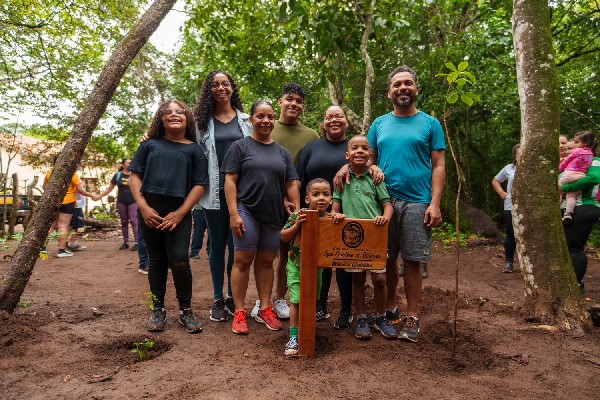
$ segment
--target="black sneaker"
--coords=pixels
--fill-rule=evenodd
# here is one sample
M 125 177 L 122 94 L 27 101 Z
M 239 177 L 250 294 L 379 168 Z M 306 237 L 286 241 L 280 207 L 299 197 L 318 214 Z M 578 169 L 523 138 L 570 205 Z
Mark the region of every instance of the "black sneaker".
M 316 311 L 316 320 L 318 321 L 328 319 L 330 318 L 330 314 L 327 312 L 326 308 L 320 305 L 318 305 Z
M 210 313 L 210 320 L 217 322 L 223 322 L 227 321 L 229 317 L 228 313 L 225 309 L 225 302 L 222 298 L 214 301 Z
M 512 273 L 513 271 L 513 262 L 507 261 L 506 261 L 503 268 L 503 273 Z
M 129 248 L 129 245 L 125 243 L 123 243 L 119 248 L 119 250 L 124 250 Z
M 386 317 L 390 322 L 395 323 L 399 321 L 401 317 L 400 314 L 398 307 L 395 307 L 393 310 L 389 309 L 390 308 L 386 309 Z
M 337 329 L 341 330 L 345 330 L 349 329 L 353 320 L 353 316 L 351 311 L 342 311 L 338 319 L 334 324 L 334 328 Z
M 152 312 L 147 325 L 147 330 L 153 332 L 158 332 L 163 331 L 165 326 L 166 320 L 166 310 L 163 308 L 155 308 Z
M 232 297 L 228 297 L 224 299 L 225 303 L 225 310 L 229 315 L 234 316 L 235 312 L 235 305 L 234 300 Z
M 131 247 L 130 251 L 137 251 L 138 249 L 138 244 L 136 243 Z
M 187 333 L 197 333 L 202 331 L 202 323 L 197 320 L 191 308 L 187 308 L 179 312 L 179 323 L 186 328 Z

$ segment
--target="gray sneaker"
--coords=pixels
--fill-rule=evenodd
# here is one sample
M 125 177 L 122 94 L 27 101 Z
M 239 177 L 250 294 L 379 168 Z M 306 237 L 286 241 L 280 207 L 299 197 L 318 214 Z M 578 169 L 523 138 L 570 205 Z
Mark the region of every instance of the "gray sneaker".
M 186 328 L 187 333 L 196 333 L 201 332 L 203 328 L 201 322 L 197 320 L 191 308 L 186 308 L 180 312 L 179 319 L 179 323 Z
M 152 312 L 147 325 L 147 330 L 153 332 L 158 332 L 163 331 L 165 326 L 166 320 L 166 310 L 163 308 L 155 308 Z
M 224 299 L 225 303 L 225 309 L 229 315 L 234 316 L 235 312 L 235 305 L 234 300 L 232 297 L 228 297 Z
M 375 323 L 374 328 L 381 333 L 384 338 L 389 339 L 398 339 L 398 333 L 393 327 L 389 319 L 385 317 L 378 317 Z
M 506 273 L 512 273 L 513 271 L 513 262 L 508 261 L 504 263 L 503 271 L 501 272 Z
M 401 329 L 399 335 L 400 339 L 406 340 L 417 343 L 420 330 L 419 325 L 419 318 L 412 316 L 403 316 L 401 324 Z
M 209 320 L 217 322 L 224 322 L 228 320 L 229 315 L 225 308 L 225 303 L 224 299 L 215 300 L 211 308 Z
M 366 318 L 360 318 L 357 320 L 357 324 L 355 330 L 355 337 L 356 337 L 361 340 L 366 340 L 371 339 L 372 336 L 370 328 Z

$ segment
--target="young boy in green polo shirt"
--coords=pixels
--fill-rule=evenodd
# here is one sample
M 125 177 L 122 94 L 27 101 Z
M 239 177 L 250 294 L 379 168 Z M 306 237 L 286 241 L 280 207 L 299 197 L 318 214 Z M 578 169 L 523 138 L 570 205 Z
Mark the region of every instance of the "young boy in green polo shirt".
M 298 325 L 300 294 L 300 255 L 301 229 L 302 225 L 306 220 L 306 215 L 302 210 L 292 212 L 281 233 L 281 238 L 282 242 L 291 242 L 286 268 L 287 278 L 287 284 L 290 294 L 290 337 L 285 349 L 285 355 L 288 357 L 296 356 L 298 352 Z M 309 210 L 318 210 L 320 217 L 325 217 L 331 215 L 326 211 L 332 201 L 331 188 L 329 182 L 321 178 L 316 178 L 309 182 L 306 189 L 306 201 Z M 322 268 L 318 268 L 317 273 L 317 300 L 319 296 L 322 278 Z
M 372 177 L 367 170 L 367 163 L 370 158 L 370 145 L 366 136 L 358 135 L 350 139 L 346 156 L 350 163 L 350 183 L 345 185 L 342 191 L 336 190 L 333 197 L 333 204 L 332 213 L 334 222 L 340 222 L 347 217 L 361 219 L 373 219 L 376 225 L 383 225 L 389 222 L 393 214 L 393 208 L 386 188 L 384 184 L 375 185 Z M 396 339 L 398 334 L 385 314 L 387 293 L 385 269 L 371 271 L 371 278 L 374 288 L 374 294 L 377 312 L 374 328 L 380 332 L 386 339 Z M 359 339 L 366 340 L 372 337 L 366 315 L 365 293 L 366 271 L 362 270 L 347 270 L 352 273 L 352 294 L 357 316 L 357 325 L 355 329 L 355 336 Z

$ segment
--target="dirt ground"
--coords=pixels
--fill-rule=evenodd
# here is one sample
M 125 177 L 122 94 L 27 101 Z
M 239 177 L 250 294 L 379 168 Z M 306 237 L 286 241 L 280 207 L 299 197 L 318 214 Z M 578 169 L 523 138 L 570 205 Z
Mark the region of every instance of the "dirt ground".
M 83 242 L 88 249 L 70 258 L 55 258 L 56 248 L 49 245 L 50 259 L 38 262 L 15 315 L 0 317 L 0 399 L 195 399 L 276 399 L 309 398 L 375 399 L 382 398 L 495 399 L 598 399 L 600 389 L 600 327 L 588 336 L 577 338 L 540 330 L 525 322 L 521 310 L 523 291 L 521 274 L 501 274 L 502 252 L 500 247 L 480 247 L 462 250 L 460 266 L 460 295 L 457 356 L 453 359 L 451 329 L 455 257 L 451 251 L 438 248 L 429 267 L 430 277 L 424 281 L 420 341 L 416 344 L 400 341 L 389 341 L 378 335 L 365 342 L 356 340 L 351 331 L 336 331 L 332 325 L 339 312 L 337 285 L 332 284 L 329 307 L 332 318 L 317 324 L 316 358 L 287 360 L 282 354 L 288 337 L 288 324 L 284 321 L 284 331 L 273 332 L 250 320 L 248 337 L 233 335 L 230 323 L 210 322 L 208 315 L 212 299 L 212 288 L 205 251 L 200 260 L 192 260 L 194 283 L 193 308 L 205 325 L 202 333 L 190 336 L 177 322 L 174 289 L 169 280 L 167 297 L 168 323 L 164 333 L 149 333 L 144 328 L 149 312 L 145 302 L 149 290 L 146 276 L 137 272 L 137 253 L 117 250 L 121 241 L 115 232 L 89 233 Z M 600 261 L 592 260 L 585 280 L 588 302 L 600 302 Z M 146 337 L 155 343 L 146 360 L 140 363 L 130 351 L 134 342 L 142 342 Z M 249 309 L 257 293 L 251 282 L 247 304 Z

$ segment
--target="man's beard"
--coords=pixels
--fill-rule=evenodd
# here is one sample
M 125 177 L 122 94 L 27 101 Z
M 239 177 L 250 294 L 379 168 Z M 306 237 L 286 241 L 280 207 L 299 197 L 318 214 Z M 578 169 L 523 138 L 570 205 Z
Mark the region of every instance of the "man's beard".
M 393 101 L 394 105 L 400 108 L 408 108 L 415 102 L 416 98 L 416 96 L 412 94 L 408 94 L 409 99 L 407 100 L 400 100 L 396 97 L 393 98 Z

